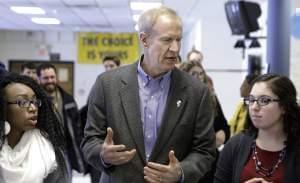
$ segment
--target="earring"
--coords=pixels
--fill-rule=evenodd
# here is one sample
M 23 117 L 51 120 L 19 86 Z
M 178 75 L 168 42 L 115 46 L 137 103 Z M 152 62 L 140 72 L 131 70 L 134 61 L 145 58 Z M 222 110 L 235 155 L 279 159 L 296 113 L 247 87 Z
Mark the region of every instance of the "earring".
M 5 135 L 8 135 L 11 129 L 11 128 L 10 124 L 6 121 L 5 122 Z

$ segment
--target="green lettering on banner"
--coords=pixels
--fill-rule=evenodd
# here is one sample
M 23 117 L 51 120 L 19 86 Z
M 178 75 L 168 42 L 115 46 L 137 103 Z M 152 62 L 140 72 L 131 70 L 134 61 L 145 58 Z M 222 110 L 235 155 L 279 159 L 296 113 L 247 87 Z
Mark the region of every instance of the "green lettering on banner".
M 97 46 L 98 45 L 98 41 L 97 37 L 95 38 L 83 38 L 83 45 L 93 46 Z

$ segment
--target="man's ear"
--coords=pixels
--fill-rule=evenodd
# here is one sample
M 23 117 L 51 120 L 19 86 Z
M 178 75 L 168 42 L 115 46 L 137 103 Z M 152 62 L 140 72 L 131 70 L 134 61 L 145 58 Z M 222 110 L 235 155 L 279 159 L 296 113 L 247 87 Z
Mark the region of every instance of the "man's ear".
M 139 38 L 143 46 L 146 48 L 148 47 L 148 39 L 147 41 L 148 36 L 145 32 L 141 32 L 139 35 Z

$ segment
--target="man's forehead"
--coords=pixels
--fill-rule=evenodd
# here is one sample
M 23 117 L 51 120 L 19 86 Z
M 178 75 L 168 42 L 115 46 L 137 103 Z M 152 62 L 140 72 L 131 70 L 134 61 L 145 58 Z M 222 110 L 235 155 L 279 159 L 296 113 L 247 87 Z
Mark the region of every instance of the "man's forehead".
M 52 68 L 49 68 L 41 70 L 41 75 L 44 76 L 56 76 L 55 70 Z
M 36 71 L 36 69 L 26 68 L 24 68 L 24 71 L 32 71 L 30 72 Z

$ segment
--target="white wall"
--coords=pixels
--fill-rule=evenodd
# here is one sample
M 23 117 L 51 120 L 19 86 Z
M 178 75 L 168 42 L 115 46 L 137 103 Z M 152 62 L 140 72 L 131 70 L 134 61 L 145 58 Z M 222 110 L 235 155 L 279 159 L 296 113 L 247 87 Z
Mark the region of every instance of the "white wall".
M 297 87 L 298 95 L 299 97 L 300 89 L 300 71 L 299 73 L 300 65 L 300 39 L 296 39 L 296 38 L 292 36 L 291 39 L 291 48 L 290 71 L 291 78 L 296 86 Z M 300 9 L 300 1 L 298 0 L 293 0 L 292 3 L 292 13 L 293 15 L 296 11 L 296 8 Z M 300 31 L 299 29 L 298 31 Z

